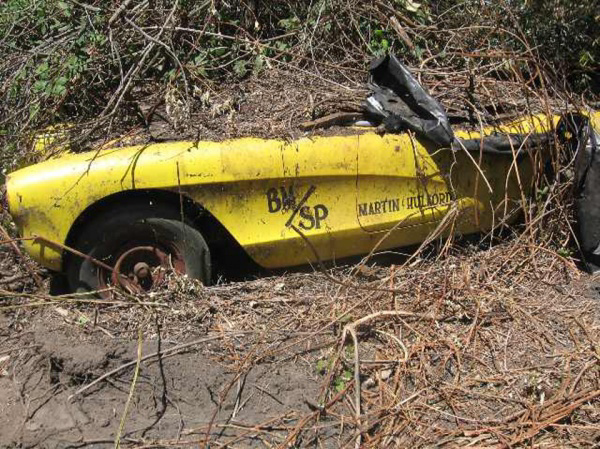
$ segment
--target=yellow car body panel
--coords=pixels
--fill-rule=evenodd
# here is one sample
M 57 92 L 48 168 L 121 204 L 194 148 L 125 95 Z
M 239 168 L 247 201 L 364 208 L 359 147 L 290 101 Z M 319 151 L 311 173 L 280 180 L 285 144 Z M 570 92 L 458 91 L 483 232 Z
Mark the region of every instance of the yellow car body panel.
M 63 246 L 76 219 L 97 202 L 114 194 L 135 190 L 165 190 L 185 195 L 210 212 L 229 232 L 257 263 L 268 268 L 292 266 L 315 260 L 314 249 L 325 260 L 366 253 L 380 241 L 379 250 L 422 242 L 451 209 L 457 213 L 458 220 L 449 232 L 470 233 L 489 229 L 522 199 L 519 181 L 525 190 L 529 189 L 534 161 L 528 156 L 517 159 L 510 155 L 485 155 L 477 167 L 478 153 L 464 151 L 436 150 L 408 133 L 379 135 L 369 129 L 357 129 L 352 135 L 305 137 L 292 141 L 273 139 L 242 138 L 218 142 L 172 142 L 99 150 L 95 152 L 64 155 L 11 173 L 7 179 L 9 209 L 23 237 L 44 237 L 25 241 L 25 248 L 34 259 L 50 269 L 60 271 L 63 267 L 64 250 L 50 241 Z M 486 128 L 482 132 L 539 133 L 550 132 L 560 120 L 558 116 L 534 116 L 499 129 Z M 479 138 L 482 134 L 458 131 L 457 138 Z

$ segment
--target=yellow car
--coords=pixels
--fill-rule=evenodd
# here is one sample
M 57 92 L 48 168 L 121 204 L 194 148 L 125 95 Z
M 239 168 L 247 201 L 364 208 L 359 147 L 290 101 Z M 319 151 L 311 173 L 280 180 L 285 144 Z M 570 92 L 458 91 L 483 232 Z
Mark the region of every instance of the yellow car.
M 223 243 L 234 240 L 257 263 L 265 268 L 288 267 L 318 260 L 329 260 L 422 242 L 435 231 L 440 237 L 455 233 L 466 234 L 489 230 L 497 224 L 514 220 L 522 202 L 531 189 L 533 178 L 545 162 L 544 150 L 562 118 L 538 114 L 498 128 L 485 128 L 482 133 L 457 131 L 454 145 L 445 149 L 409 132 L 381 134 L 372 128 L 356 126 L 344 129 L 343 135 L 303 137 L 297 140 L 242 138 L 217 142 L 172 142 L 103 149 L 89 153 L 66 154 L 9 174 L 6 183 L 6 203 L 22 237 L 27 252 L 44 267 L 67 275 L 71 291 L 95 291 L 118 285 L 133 291 L 150 290 L 170 268 L 208 284 L 217 274 L 211 269 L 214 259 L 226 264 L 231 247 Z M 483 143 L 504 138 L 505 151 L 489 150 Z

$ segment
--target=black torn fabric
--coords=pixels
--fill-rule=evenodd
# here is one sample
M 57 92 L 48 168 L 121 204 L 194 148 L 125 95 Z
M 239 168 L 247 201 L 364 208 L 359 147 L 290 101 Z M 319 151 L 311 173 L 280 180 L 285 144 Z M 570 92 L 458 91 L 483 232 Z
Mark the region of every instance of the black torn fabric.
M 586 259 L 597 267 L 588 267 L 596 271 L 600 265 L 600 133 L 591 126 L 588 119 L 581 117 L 571 117 L 569 126 L 573 131 L 578 142 L 575 163 L 575 191 L 578 238 L 580 247 Z
M 525 149 L 534 149 L 539 148 L 544 145 L 549 145 L 553 140 L 553 135 L 549 133 L 529 134 L 503 134 L 499 133 L 486 136 L 482 139 L 455 139 L 452 145 L 452 150 L 458 150 L 465 149 L 468 151 L 476 152 L 481 151 L 485 153 L 515 155 L 521 158 L 525 153 Z
M 511 155 L 515 153 L 521 158 L 527 148 L 537 148 L 551 141 L 552 137 L 549 133 L 535 134 L 505 134 L 499 133 L 484 137 L 483 142 L 479 139 L 459 139 L 455 137 L 447 115 L 442 105 L 428 94 L 405 66 L 393 54 L 371 61 L 369 86 L 372 93 L 366 100 L 366 110 L 370 120 L 382 125 L 386 132 L 395 133 L 409 130 L 443 148 L 450 148 L 455 151 L 462 150 Z
M 366 99 L 366 110 L 372 120 L 382 124 L 387 132 L 397 133 L 408 129 L 442 147 L 450 147 L 454 139 L 454 135 L 444 108 L 433 98 L 428 94 L 403 64 L 393 55 L 388 55 L 372 62 L 370 66 L 370 81 L 369 86 L 373 93 Z

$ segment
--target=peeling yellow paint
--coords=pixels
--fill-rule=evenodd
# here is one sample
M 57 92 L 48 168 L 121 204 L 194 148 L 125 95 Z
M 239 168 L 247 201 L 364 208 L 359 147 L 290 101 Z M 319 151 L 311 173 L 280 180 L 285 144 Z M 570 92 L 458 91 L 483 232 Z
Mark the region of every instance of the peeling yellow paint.
M 115 193 L 137 189 L 159 189 L 183 193 L 211 212 L 258 263 L 266 267 L 290 266 L 314 260 L 312 252 L 293 228 L 301 229 L 324 259 L 367 253 L 383 233 L 395 227 L 380 249 L 417 243 L 425 239 L 450 209 L 458 207 L 463 213 L 455 231 L 465 233 L 488 229 L 519 202 L 520 193 L 515 174 L 517 168 L 523 185 L 529 186 L 532 172 L 532 161 L 524 157 L 516 166 L 511 155 L 486 155 L 479 170 L 465 151 L 436 150 L 408 134 L 388 134 L 381 136 L 372 131 L 352 135 L 302 138 L 291 142 L 275 139 L 242 138 L 220 142 L 172 142 L 103 150 L 80 154 L 68 154 L 12 173 L 7 180 L 9 207 L 23 237 L 39 236 L 63 244 L 77 217 L 96 202 Z M 485 128 L 484 136 L 495 132 L 550 132 L 560 117 L 539 115 L 497 129 Z M 62 252 L 40 241 L 24 243 L 34 259 L 54 270 L 62 269 Z M 480 138 L 480 133 L 456 132 L 459 138 Z M 489 183 L 475 179 L 484 173 Z M 600 125 L 600 117 L 597 113 L 592 119 Z

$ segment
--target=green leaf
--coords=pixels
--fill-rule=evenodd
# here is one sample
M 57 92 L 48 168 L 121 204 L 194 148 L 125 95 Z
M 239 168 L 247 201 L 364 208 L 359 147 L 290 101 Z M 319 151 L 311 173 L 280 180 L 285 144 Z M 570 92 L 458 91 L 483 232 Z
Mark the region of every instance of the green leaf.
M 346 382 L 339 378 L 334 381 L 334 388 L 337 393 L 338 393 L 344 390 L 346 386 Z
M 30 104 L 29 111 L 29 116 L 30 120 L 32 120 L 36 117 L 40 110 L 40 106 L 39 102 L 35 102 L 35 103 Z
M 421 61 L 424 53 L 424 49 L 419 46 L 416 46 L 414 49 L 414 53 L 416 57 Z
M 206 57 L 205 53 L 200 53 L 194 57 L 193 61 L 195 65 L 200 66 L 205 62 L 206 58 Z
M 216 47 L 218 48 L 214 48 L 212 51 L 213 54 L 218 57 L 222 56 L 227 52 L 227 48 L 225 47 Z
M 34 83 L 33 88 L 34 92 L 39 93 L 45 91 L 48 84 L 48 81 L 43 80 L 39 80 Z
M 278 50 L 283 51 L 287 50 L 289 47 L 289 45 L 285 42 L 281 41 L 277 41 L 275 45 L 275 46 Z
M 44 62 L 36 67 L 36 74 L 42 76 L 46 77 L 44 76 L 48 73 L 49 67 L 49 66 L 48 62 Z
M 67 60 L 67 66 L 68 66 L 70 70 L 75 70 L 76 66 L 78 65 L 79 59 L 78 57 L 74 55 L 70 55 L 68 59 Z
M 177 73 L 177 70 L 175 69 L 171 69 L 165 73 L 165 78 L 171 81 L 174 81 L 176 77 Z
M 253 68 L 253 74 L 256 75 L 260 73 L 264 68 L 265 64 L 265 60 L 263 56 L 261 55 L 257 55 L 254 61 Z
M 292 31 L 299 28 L 300 24 L 300 20 L 299 18 L 294 16 L 294 17 L 279 20 L 278 25 L 288 31 Z
M 72 12 L 70 6 L 67 2 L 62 1 L 58 1 L 57 4 L 62 13 L 67 17 L 71 17 Z
M 324 360 L 322 359 L 317 361 L 316 368 L 317 373 L 322 374 L 324 374 L 327 368 L 327 362 Z
M 585 50 L 580 53 L 579 64 L 582 67 L 586 67 L 589 65 L 593 64 L 594 60 L 594 58 L 590 52 Z
M 196 67 L 194 70 L 194 72 L 200 76 L 205 78 L 208 77 L 208 73 L 207 73 L 205 68 L 201 67 Z
M 242 60 L 239 60 L 234 63 L 233 68 L 235 74 L 240 77 L 240 78 L 245 76 L 248 72 L 247 65 L 246 61 Z
M 55 84 L 53 87 L 52 92 L 51 90 L 52 95 L 57 96 L 61 96 L 66 92 L 66 88 L 65 85 L 59 84 Z

